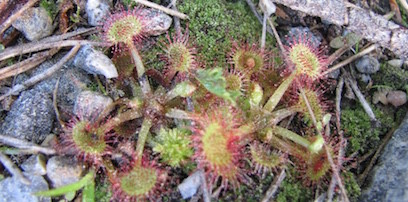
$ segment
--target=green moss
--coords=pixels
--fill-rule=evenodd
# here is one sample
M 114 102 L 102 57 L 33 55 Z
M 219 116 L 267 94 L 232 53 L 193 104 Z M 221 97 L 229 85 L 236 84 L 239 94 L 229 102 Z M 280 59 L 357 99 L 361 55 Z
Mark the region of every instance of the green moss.
M 58 12 L 58 6 L 56 2 L 57 1 L 51 0 L 41 0 L 40 3 L 40 7 L 44 8 L 47 12 L 49 16 L 50 16 L 52 20 L 53 19 L 55 18 Z
M 102 202 L 109 202 L 111 198 L 112 193 L 111 193 L 110 189 L 110 185 L 105 179 L 105 181 L 101 183 L 97 183 L 97 185 L 95 191 L 95 201 Z
M 193 154 L 193 150 L 190 146 L 191 143 L 190 138 L 190 131 L 176 128 L 177 129 L 171 129 L 167 130 L 162 128 L 156 138 L 153 149 L 154 152 L 160 153 L 161 160 L 166 163 L 173 167 L 179 167 L 182 163 L 187 161 Z
M 406 89 L 406 86 L 408 82 L 408 72 L 400 68 L 396 67 L 383 63 L 380 67 L 380 71 L 372 76 L 373 82 L 376 85 L 383 85 L 388 86 L 394 89 L 395 90 L 402 90 Z
M 342 173 L 342 178 L 347 192 L 348 198 L 349 196 L 350 201 L 357 201 L 358 198 L 361 194 L 361 189 L 357 182 L 356 177 L 354 174 L 349 171 L 347 172 Z
M 251 12 L 249 8 L 243 0 L 235 3 L 228 2 L 224 0 L 185 0 L 180 2 L 178 9 L 182 12 L 188 14 L 189 18 L 189 26 L 191 38 L 195 45 L 199 50 L 199 58 L 207 62 L 207 64 L 211 64 L 215 62 L 220 66 L 225 67 L 227 53 L 230 52 L 231 44 L 232 40 L 245 41 L 252 43 L 258 43 L 262 29 L 261 25 Z M 267 41 L 269 45 L 272 44 L 272 40 L 270 36 L 267 36 Z
M 253 179 L 255 183 L 247 184 L 241 184 L 239 188 L 233 192 L 228 192 L 221 198 L 217 200 L 221 202 L 223 201 L 227 202 L 228 201 L 240 201 L 253 202 L 257 202 L 261 201 L 263 197 L 264 197 L 267 190 L 271 184 L 273 180 L 273 175 L 268 175 L 263 179 Z
M 355 152 L 364 152 L 368 149 L 375 148 L 379 144 L 380 136 L 386 132 L 392 126 L 393 122 L 392 117 L 386 115 L 378 109 L 373 108 L 376 118 L 382 123 L 381 127 L 377 128 L 373 127 L 368 116 L 361 106 L 354 108 L 349 108 L 342 110 L 341 121 L 343 130 L 345 131 L 345 136 L 350 137 L 349 144 L 347 150 L 348 154 Z
M 288 202 L 295 201 L 299 202 L 304 201 L 309 201 L 311 200 L 313 195 L 312 194 L 311 189 L 309 189 L 302 184 L 302 181 L 295 178 L 296 175 L 288 175 L 282 183 L 279 189 L 280 191 L 276 199 L 277 202 Z M 291 173 L 291 171 L 288 172 Z

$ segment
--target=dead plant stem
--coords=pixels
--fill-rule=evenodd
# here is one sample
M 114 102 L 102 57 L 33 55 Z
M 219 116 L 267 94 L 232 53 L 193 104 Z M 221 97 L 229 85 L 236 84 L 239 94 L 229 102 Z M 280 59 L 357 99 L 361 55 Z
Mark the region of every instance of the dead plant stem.
M 14 164 L 8 157 L 1 152 L 0 153 L 0 161 L 9 172 L 15 177 L 19 179 L 22 183 L 28 185 L 32 183 L 22 174 L 22 173 L 20 169 L 16 166 Z
M 270 187 L 268 189 L 265 195 L 261 201 L 262 202 L 267 202 L 271 201 L 271 200 L 278 190 L 283 180 L 285 179 L 286 175 L 285 169 L 282 169 L 279 174 L 279 175 L 275 177 L 274 181 L 272 182 Z
M 80 47 L 80 45 L 79 44 L 75 44 L 75 46 L 59 61 L 51 67 L 42 73 L 32 77 L 21 84 L 18 84 L 15 86 L 5 94 L 1 96 L 0 97 L 0 101 L 13 94 L 18 93 L 39 82 L 50 76 L 57 71 L 60 70 L 67 61 L 74 56 Z
M 9 136 L 3 135 L 0 134 L 0 142 L 2 142 L 4 144 L 12 146 L 17 148 L 30 150 L 34 152 L 32 153 L 42 153 L 47 155 L 51 155 L 56 153 L 57 152 L 53 149 L 48 148 L 39 146 L 33 143 L 23 140 Z
M 137 3 L 139 3 L 145 5 L 145 6 L 153 8 L 164 12 L 170 15 L 175 16 L 179 18 L 184 20 L 189 19 L 187 15 L 183 13 L 170 9 L 152 2 L 145 0 L 133 0 Z

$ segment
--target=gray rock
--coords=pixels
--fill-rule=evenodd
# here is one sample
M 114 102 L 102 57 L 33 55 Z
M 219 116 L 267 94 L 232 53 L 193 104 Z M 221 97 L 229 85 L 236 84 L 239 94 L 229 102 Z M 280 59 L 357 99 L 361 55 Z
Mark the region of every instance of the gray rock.
M 408 146 L 408 113 L 404 120 L 399 127 L 394 133 L 390 141 L 389 141 L 379 159 L 378 163 L 370 174 L 371 175 L 370 184 L 364 191 L 360 199 L 365 202 L 402 201 L 408 201 L 408 160 L 408 154 L 407 150 Z
M 45 175 L 46 173 L 46 164 L 45 159 L 43 155 L 39 154 L 40 155 L 34 155 L 30 156 L 27 160 L 22 163 L 21 168 L 27 173 L 35 175 Z
M 41 82 L 34 86 L 34 90 L 46 93 L 51 97 L 52 97 L 57 81 L 59 80 L 58 88 L 57 93 L 57 104 L 60 106 L 64 106 L 64 109 L 71 112 L 75 102 L 77 96 L 81 92 L 91 83 L 89 76 L 83 70 L 73 67 L 72 63 L 67 62 L 64 67 L 64 68 L 57 72 L 47 79 Z M 38 67 L 35 70 L 31 76 L 37 75 L 41 73 L 52 66 L 58 61 L 60 57 L 56 57 L 43 63 Z
M 75 66 L 84 70 L 91 74 L 99 74 L 103 75 L 107 78 L 116 78 L 118 75 L 116 68 L 111 60 L 104 54 L 100 51 L 94 49 L 93 47 L 89 45 L 84 45 L 86 46 L 81 47 L 74 59 L 73 63 Z
M 387 63 L 392 66 L 397 68 L 401 68 L 404 62 L 403 60 L 399 59 L 391 59 L 393 60 L 389 60 Z
M 359 59 L 356 63 L 356 67 L 359 72 L 365 74 L 371 74 L 375 73 L 380 70 L 380 65 L 379 61 L 375 58 L 371 56 L 367 56 L 367 55 Z
M 202 183 L 201 178 L 201 174 L 202 176 L 203 172 L 199 170 L 200 171 L 197 171 L 192 174 L 187 178 L 180 184 L 178 185 L 178 189 L 184 199 L 190 198 L 191 197 L 195 195 L 198 189 Z
M 81 118 L 89 120 L 96 117 L 112 103 L 113 103 L 113 100 L 109 97 L 100 94 L 96 92 L 88 91 L 84 91 L 79 94 L 75 103 L 74 110 L 74 114 Z
M 40 191 L 48 190 L 48 185 L 42 176 L 35 175 L 24 173 L 25 176 L 31 181 L 31 185 L 26 185 L 20 182 L 20 180 L 15 177 L 9 177 L 1 181 L 0 182 L 0 202 L 49 202 L 51 201 L 50 197 L 46 197 L 34 196 L 33 192 L 34 193 Z
M 308 41 L 310 45 L 311 45 L 315 48 L 317 48 L 320 46 L 322 39 L 322 37 L 320 36 L 316 36 L 309 28 L 305 27 L 291 27 L 288 34 L 287 40 L 291 41 L 293 40 L 297 41 L 300 40 L 304 41 Z
M 360 74 L 360 77 L 361 81 L 365 83 L 366 84 L 370 83 L 372 79 L 371 79 L 370 75 L 366 74 Z
M 172 18 L 168 15 L 164 13 L 154 9 L 142 9 L 141 11 L 141 15 L 146 19 L 147 19 L 145 30 L 146 34 L 149 35 L 157 36 L 162 34 L 166 32 L 170 27 L 172 23 Z
M 79 181 L 83 173 L 83 168 L 81 164 L 79 164 L 75 158 L 71 158 L 66 156 L 55 156 L 48 160 L 46 168 L 47 168 L 47 175 L 50 180 L 52 183 L 53 187 L 58 187 L 70 184 Z
M 48 95 L 42 92 L 39 92 L 35 90 L 30 90 L 22 92 L 18 99 L 13 103 L 11 109 L 7 115 L 4 122 L 1 127 L 2 134 L 6 134 L 14 137 L 24 139 L 38 143 L 42 142 L 45 138 L 51 131 L 55 115 L 52 101 Z
M 103 22 L 106 17 L 110 14 L 110 5 L 108 1 L 106 0 L 88 0 L 86 4 L 86 8 L 85 8 L 88 18 L 88 24 L 94 26 L 100 26 Z
M 407 96 L 405 92 L 403 91 L 395 90 L 397 91 L 392 91 L 388 92 L 387 97 L 388 102 L 392 104 L 394 107 L 398 107 L 405 104 L 407 101 Z
M 25 11 L 19 18 L 12 23 L 12 26 L 23 33 L 26 38 L 31 41 L 38 40 L 47 36 L 51 35 L 54 29 L 52 20 L 45 9 L 41 7 L 37 7 L 33 8 L 30 8 Z

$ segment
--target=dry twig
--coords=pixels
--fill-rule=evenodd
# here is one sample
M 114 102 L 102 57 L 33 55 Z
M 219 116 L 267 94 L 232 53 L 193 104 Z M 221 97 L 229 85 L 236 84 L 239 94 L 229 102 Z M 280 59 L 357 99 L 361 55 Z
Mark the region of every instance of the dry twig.
M 38 53 L 35 54 L 31 57 L 25 60 L 20 62 L 1 69 L 0 70 L 0 80 L 2 80 L 19 74 L 29 70 L 35 67 L 45 61 L 45 60 L 58 52 L 58 49 L 50 49 L 52 50 L 45 51 Z
M 0 142 L 2 142 L 4 144 L 12 146 L 17 148 L 31 150 L 32 152 L 30 153 L 42 153 L 47 155 L 51 155 L 56 153 L 54 149 L 46 148 L 47 147 L 42 147 L 30 142 L 16 138 L 0 134 Z
M 19 179 L 22 183 L 28 185 L 32 183 L 25 177 L 17 166 L 15 166 L 13 162 L 5 155 L 1 152 L 0 153 L 0 161 L 9 172 L 15 177 Z
M 358 178 L 358 181 L 360 185 L 364 182 L 372 168 L 376 162 L 382 151 L 388 142 L 392 137 L 393 134 L 395 130 L 395 127 L 393 127 L 386 135 L 382 141 L 381 145 L 378 148 L 371 160 L 369 164 L 364 171 Z
M 64 47 L 80 45 L 84 45 L 88 44 L 96 46 L 111 46 L 111 44 L 109 43 L 100 42 L 96 42 L 84 40 L 66 40 L 62 41 L 57 41 L 48 43 L 44 43 L 36 42 L 26 44 L 15 47 L 11 47 L 6 49 L 2 52 L 0 54 L 0 61 L 22 54 L 44 50 L 46 49 L 60 47 L 58 48 Z
M 276 177 L 275 178 L 271 185 L 268 189 L 263 199 L 262 198 L 262 202 L 266 202 L 271 201 L 272 197 L 275 195 L 283 180 L 285 179 L 286 175 L 285 169 L 282 169 L 278 176 Z
M 170 15 L 175 16 L 179 18 L 184 20 L 188 19 L 188 16 L 186 14 L 170 9 L 152 2 L 145 0 L 133 0 L 137 3 L 139 3 L 152 8 L 157 9 L 166 13 Z
M 333 66 L 321 74 L 323 75 L 323 76 L 328 74 L 346 65 L 363 56 L 371 52 L 376 49 L 376 45 L 374 44 L 371 45 L 365 48 L 360 52 L 354 55 L 339 63 Z
M 74 56 L 80 47 L 80 45 L 76 44 L 63 58 L 51 67 L 42 73 L 30 78 L 21 84 L 18 84 L 15 86 L 5 94 L 1 96 L 0 97 L 0 101 L 13 94 L 18 93 L 37 83 L 42 80 L 49 77 L 50 76 L 57 71 L 62 68 L 62 67 L 68 60 Z
M 361 91 L 359 89 L 357 85 L 357 82 L 348 74 L 350 73 L 345 72 L 345 78 L 347 83 L 349 83 L 352 89 L 359 100 L 363 108 L 369 117 L 372 123 L 376 124 L 377 126 L 379 123 L 379 121 L 377 120 L 373 111 L 369 105 Z

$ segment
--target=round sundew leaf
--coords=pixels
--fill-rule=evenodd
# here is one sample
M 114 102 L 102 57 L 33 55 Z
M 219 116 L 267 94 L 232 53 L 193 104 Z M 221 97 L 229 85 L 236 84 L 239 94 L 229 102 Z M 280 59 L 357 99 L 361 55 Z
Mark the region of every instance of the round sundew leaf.
M 76 123 L 74 127 L 72 129 L 72 137 L 75 144 L 78 148 L 78 149 L 86 154 L 100 154 L 104 152 L 107 146 L 105 141 L 104 138 L 104 133 L 101 131 L 97 129 L 96 131 L 88 131 L 87 128 L 88 122 L 84 121 L 83 121 Z
M 221 125 L 215 122 L 216 123 L 212 123 L 206 127 L 205 131 L 202 138 L 203 146 L 203 150 L 207 160 L 212 164 L 216 166 L 225 166 L 231 164 L 232 157 L 230 151 L 228 151 L 227 144 L 227 138 L 224 136 Z
M 153 168 L 138 166 L 134 168 L 128 173 L 124 175 L 120 178 L 120 188 L 128 195 L 132 197 L 137 196 L 142 196 L 147 194 L 154 189 L 157 181 L 157 173 Z

